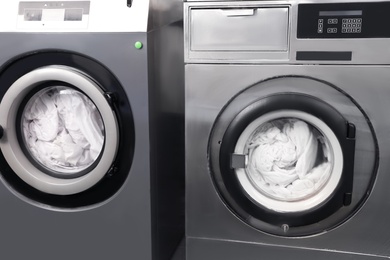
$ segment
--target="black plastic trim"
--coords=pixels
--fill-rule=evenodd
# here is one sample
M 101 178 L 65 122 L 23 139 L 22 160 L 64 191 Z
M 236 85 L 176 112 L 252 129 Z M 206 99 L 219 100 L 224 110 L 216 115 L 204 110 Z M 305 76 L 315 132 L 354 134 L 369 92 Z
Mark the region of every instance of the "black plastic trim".
M 246 163 L 246 156 L 241 154 L 232 154 L 231 157 L 231 168 L 236 169 L 240 168 L 244 168 Z
M 340 52 L 320 51 L 297 51 L 296 54 L 296 60 L 305 61 L 317 61 L 315 60 L 322 61 L 351 61 L 352 59 L 352 52 Z
M 390 38 L 390 30 L 387 24 L 387 19 L 390 8 L 390 2 L 386 1 L 368 1 L 364 2 L 332 3 L 304 3 L 298 5 L 298 13 L 297 38 L 308 39 L 347 39 L 382 38 Z M 330 23 L 328 19 L 336 21 Z M 344 14 L 349 11 L 349 14 Z M 321 23 L 322 27 L 319 27 Z

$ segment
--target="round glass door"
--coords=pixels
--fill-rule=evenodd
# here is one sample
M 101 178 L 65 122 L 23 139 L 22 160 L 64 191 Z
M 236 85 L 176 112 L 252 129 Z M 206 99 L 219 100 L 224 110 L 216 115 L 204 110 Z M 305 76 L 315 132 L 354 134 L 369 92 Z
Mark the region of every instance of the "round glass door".
M 307 210 L 316 206 L 323 202 L 334 192 L 342 175 L 343 163 L 341 146 L 332 130 L 321 120 L 305 112 L 290 110 L 281 110 L 266 114 L 256 119 L 248 125 L 239 137 L 234 150 L 234 156 L 245 156 L 245 165 L 234 170 L 243 189 L 257 204 L 278 212 L 297 212 Z
M 95 105 L 90 98 L 83 93 L 75 89 L 68 86 L 50 86 L 39 91 L 31 97 L 29 99 L 21 115 L 22 139 L 27 153 L 38 168 L 50 175 L 61 178 L 73 178 L 81 176 L 86 173 L 95 166 L 104 148 L 105 136 L 105 131 L 102 116 Z
M 8 89 L 0 105 L 0 124 L 5 130 L 6 139 L 0 144 L 3 155 L 12 170 L 27 184 L 42 192 L 57 195 L 68 195 L 80 193 L 94 186 L 108 173 L 115 159 L 119 145 L 119 128 L 116 116 L 102 89 L 97 83 L 84 73 L 71 67 L 56 65 L 39 68 L 29 72 L 16 80 Z

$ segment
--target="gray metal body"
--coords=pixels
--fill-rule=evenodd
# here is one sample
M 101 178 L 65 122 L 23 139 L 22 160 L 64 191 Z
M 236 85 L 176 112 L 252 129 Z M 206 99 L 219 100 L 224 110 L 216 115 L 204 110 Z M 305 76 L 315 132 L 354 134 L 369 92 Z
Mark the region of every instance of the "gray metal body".
M 25 53 L 50 49 L 81 53 L 97 61 L 107 67 L 117 78 L 123 87 L 130 104 L 134 121 L 135 137 L 134 153 L 130 172 L 120 191 L 103 204 L 89 209 L 81 210 L 56 209 L 51 210 L 46 207 L 39 207 L 33 202 L 27 203 L 16 196 L 2 184 L 0 188 L 1 220 L 0 228 L 2 231 L 0 237 L 1 248 L 0 257 L 4 259 L 113 259 L 170 259 L 184 232 L 184 188 L 183 163 L 179 159 L 183 154 L 183 128 L 175 126 L 183 121 L 183 93 L 182 48 L 179 43 L 182 36 L 180 16 L 175 12 L 175 17 L 169 14 L 165 18 L 158 9 L 158 1 L 150 6 L 150 18 L 160 17 L 147 32 L 47 33 L 0 32 L 1 44 L 0 65 Z M 145 45 L 139 50 L 133 46 L 137 40 Z M 170 6 L 178 6 L 176 2 L 171 1 Z
M 308 3 L 314 1 L 188 1 L 185 5 L 185 56 L 186 121 L 185 125 L 186 145 L 186 238 L 187 260 L 238 259 L 246 260 L 263 259 L 390 259 L 389 232 L 390 204 L 386 198 L 390 195 L 388 187 L 390 180 L 388 173 L 390 152 L 388 138 L 390 123 L 388 112 L 390 108 L 389 65 L 390 56 L 387 51 L 388 39 L 296 39 L 297 7 L 298 3 Z M 363 151 L 371 156 L 379 156 L 378 170 L 368 165 L 365 156 L 357 155 L 354 162 L 355 173 L 362 171 L 371 176 L 376 176 L 375 183 L 368 198 L 358 211 L 336 228 L 322 233 L 304 237 L 284 237 L 271 235 L 251 227 L 234 214 L 229 205 L 225 203 L 218 192 L 210 171 L 208 148 L 211 132 L 220 112 L 228 108 L 231 100 L 240 93 L 249 93 L 245 96 L 240 94 L 239 98 L 246 102 L 251 94 L 261 96 L 288 92 L 300 92 L 317 97 L 339 108 L 340 112 L 354 122 L 365 121 L 363 117 L 353 119 L 350 115 L 353 108 L 343 100 L 341 93 L 346 93 L 363 109 L 371 122 L 379 143 L 379 151 L 374 147 L 374 143 L 367 139 L 358 137 L 361 133 L 357 132 L 357 140 L 356 151 Z M 201 46 L 205 49 L 198 48 L 202 42 L 201 33 L 193 35 L 193 29 L 199 33 L 203 25 L 202 15 L 211 21 L 218 21 L 212 13 L 219 9 L 241 9 L 266 6 L 271 7 L 288 7 L 289 13 L 285 44 L 280 51 L 247 49 L 253 38 L 238 38 L 239 44 L 229 40 L 224 47 Z M 284 80 L 285 85 L 267 85 L 262 88 L 258 83 L 268 79 L 282 76 L 296 76 L 328 82 L 340 90 L 338 94 L 329 94 L 327 89 L 316 88 L 303 80 L 300 86 L 288 86 L 288 78 Z M 352 61 L 296 61 L 295 56 L 297 51 L 352 51 Z M 274 30 L 284 30 L 281 24 L 254 24 L 250 26 L 251 33 L 257 27 L 261 29 L 268 27 L 269 34 L 279 34 Z M 237 39 L 234 34 L 251 36 L 249 31 L 244 27 L 239 29 L 233 29 L 229 39 Z M 220 24 L 211 26 L 220 27 L 222 32 L 229 30 Z M 211 9 L 210 14 L 192 13 Z M 358 191 L 359 179 L 354 181 L 354 189 Z M 254 86 L 259 90 L 258 95 L 249 89 Z M 205 38 L 203 43 L 209 43 L 214 40 Z M 267 42 L 266 39 L 253 39 L 259 42 Z M 238 48 L 240 44 L 244 44 L 243 50 Z M 342 1 L 320 1 L 328 3 Z M 226 47 L 229 51 L 220 50 Z M 206 31 L 212 29 L 204 27 Z

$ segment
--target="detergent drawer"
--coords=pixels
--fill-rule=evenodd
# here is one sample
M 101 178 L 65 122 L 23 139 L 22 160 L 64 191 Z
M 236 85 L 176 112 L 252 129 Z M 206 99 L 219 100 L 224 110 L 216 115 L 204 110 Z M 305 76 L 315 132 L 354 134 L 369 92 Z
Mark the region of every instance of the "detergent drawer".
M 267 59 L 286 59 L 289 48 L 289 6 L 223 6 L 217 5 L 213 6 L 200 7 L 194 6 L 188 10 L 189 14 L 187 21 L 187 47 L 191 58 L 202 58 L 218 60 L 230 57 L 233 58 L 244 59 L 252 57 Z

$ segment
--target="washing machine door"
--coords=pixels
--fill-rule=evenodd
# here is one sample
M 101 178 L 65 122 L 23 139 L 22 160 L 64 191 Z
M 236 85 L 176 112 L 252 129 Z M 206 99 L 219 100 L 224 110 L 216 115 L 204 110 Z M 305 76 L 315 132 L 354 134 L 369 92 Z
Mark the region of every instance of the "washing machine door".
M 129 176 L 134 152 L 135 131 L 131 107 L 126 91 L 114 74 L 103 64 L 91 57 L 69 51 L 59 50 L 40 50 L 26 53 L 12 59 L 2 66 L 0 73 L 0 180 L 14 195 L 33 205 L 51 210 L 78 211 L 102 205 L 120 191 Z
M 326 101 L 299 90 L 302 83 L 316 85 L 326 90 L 329 86 L 317 81 L 306 80 L 290 78 L 278 80 L 298 91 L 269 92 L 262 97 L 262 85 L 274 85 L 273 80 L 259 84 L 237 95 L 223 109 L 215 122 L 209 143 L 209 158 L 211 173 L 216 187 L 228 207 L 245 222 L 254 227 L 273 234 L 287 236 L 301 236 L 325 231 L 344 221 L 349 211 L 355 210 L 355 205 L 349 209 L 353 195 L 355 147 L 356 141 L 356 126 L 343 114 L 345 109 L 336 107 Z
M 0 147 L 6 160 L 15 173 L 26 183 L 39 190 L 46 193 L 61 195 L 66 195 L 78 193 L 88 189 L 97 183 L 107 173 L 113 162 L 118 148 L 118 125 L 116 117 L 102 90 L 97 83 L 77 69 L 65 66 L 45 66 L 29 72 L 18 79 L 8 88 L 0 105 L 0 125 L 5 130 Z

